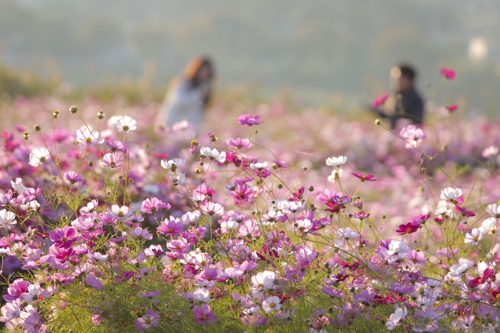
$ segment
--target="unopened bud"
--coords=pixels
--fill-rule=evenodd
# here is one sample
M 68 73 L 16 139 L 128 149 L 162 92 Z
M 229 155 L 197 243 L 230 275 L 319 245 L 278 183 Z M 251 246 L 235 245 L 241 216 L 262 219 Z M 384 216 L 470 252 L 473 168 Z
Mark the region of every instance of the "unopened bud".
M 56 119 L 59 117 L 60 111 L 59 110 L 55 110 L 53 113 L 53 118 Z
M 100 111 L 99 111 L 97 115 L 98 119 L 102 120 L 103 119 L 105 115 L 102 110 Z
M 314 186 L 310 186 L 309 185 L 308 190 L 312 192 L 313 190 L 314 192 Z
M 24 134 L 24 140 L 29 140 L 29 132 L 25 131 Z
M 375 125 L 379 126 L 381 124 L 381 120 L 380 119 L 376 119 L 374 123 L 375 123 Z
M 37 132 L 41 130 L 41 127 L 37 124 L 33 126 L 35 127 L 34 128 Z
M 195 171 L 196 174 L 201 174 L 201 169 L 200 168 L 196 168 Z
M 69 110 L 72 114 L 76 114 L 78 111 L 78 107 L 74 105 L 70 106 Z

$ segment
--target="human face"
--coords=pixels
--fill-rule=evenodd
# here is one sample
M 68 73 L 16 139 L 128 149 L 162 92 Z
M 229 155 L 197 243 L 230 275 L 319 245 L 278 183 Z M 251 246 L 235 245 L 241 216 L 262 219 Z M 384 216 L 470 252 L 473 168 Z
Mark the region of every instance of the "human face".
M 404 76 L 400 76 L 397 81 L 397 90 L 401 92 L 404 92 L 409 90 L 412 84 L 412 82 L 408 77 Z
M 199 79 L 202 81 L 208 80 L 210 77 L 211 71 L 209 67 L 205 64 L 199 68 L 199 69 L 197 74 Z

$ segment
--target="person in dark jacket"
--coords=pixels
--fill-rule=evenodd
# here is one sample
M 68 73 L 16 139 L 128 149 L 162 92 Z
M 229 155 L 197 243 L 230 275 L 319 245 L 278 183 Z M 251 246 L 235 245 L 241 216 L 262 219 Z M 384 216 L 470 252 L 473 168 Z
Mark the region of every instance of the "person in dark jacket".
M 404 118 L 411 120 L 412 123 L 418 125 L 423 123 L 424 117 L 424 102 L 415 87 L 416 71 L 412 66 L 406 64 L 402 64 L 392 68 L 390 73 L 395 85 L 395 89 L 396 99 L 391 113 L 387 113 L 386 110 L 378 108 L 373 109 L 380 117 L 389 119 L 391 129 L 395 128 L 398 120 Z

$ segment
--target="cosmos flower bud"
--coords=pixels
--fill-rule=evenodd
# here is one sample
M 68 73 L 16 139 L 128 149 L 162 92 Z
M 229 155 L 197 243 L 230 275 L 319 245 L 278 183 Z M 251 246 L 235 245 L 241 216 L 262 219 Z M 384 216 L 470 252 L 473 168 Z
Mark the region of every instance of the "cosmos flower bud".
M 376 119 L 374 123 L 375 123 L 375 125 L 379 126 L 381 124 L 381 120 L 380 119 Z
M 56 119 L 59 117 L 60 111 L 59 110 L 55 110 L 53 113 L 53 118 Z
M 37 124 L 33 126 L 35 127 L 34 128 L 37 132 L 41 130 L 41 127 Z
M 69 110 L 72 114 L 76 114 L 78 111 L 78 107 L 74 105 L 70 106 Z
M 24 140 L 29 140 L 29 132 L 25 131 L 24 134 Z
M 105 115 L 102 110 L 100 111 L 99 111 L 97 115 L 98 119 L 102 120 L 103 119 Z

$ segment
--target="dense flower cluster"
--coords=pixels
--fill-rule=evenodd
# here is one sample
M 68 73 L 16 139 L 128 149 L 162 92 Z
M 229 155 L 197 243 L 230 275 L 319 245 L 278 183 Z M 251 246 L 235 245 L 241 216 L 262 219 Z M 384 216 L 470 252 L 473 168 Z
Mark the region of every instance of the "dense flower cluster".
M 354 155 L 337 148 L 325 155 L 303 154 L 298 158 L 277 144 L 275 152 L 260 148 L 268 142 L 256 135 L 255 128 L 265 128 L 266 110 L 260 105 L 261 115 L 234 116 L 231 121 L 240 128 L 221 142 L 213 135 L 190 142 L 187 125 L 179 127 L 177 149 L 167 145 L 148 151 L 142 143 L 130 139 L 141 127 L 141 122 L 127 116 L 112 117 L 104 126 L 102 112 L 92 127 L 85 122 L 73 132 L 54 129 L 52 135 L 33 136 L 25 143 L 15 135 L 4 134 L 0 180 L 0 252 L 3 258 L 2 276 L 7 285 L 0 317 L 8 330 L 31 332 L 65 331 L 69 326 L 80 332 L 139 331 L 154 332 L 177 331 L 247 331 L 259 327 L 281 327 L 284 332 L 326 332 L 347 329 L 360 332 L 392 330 L 400 332 L 482 331 L 495 333 L 499 318 L 497 297 L 500 293 L 500 256 L 497 235 L 500 193 L 495 186 L 499 178 L 494 158 L 496 141 L 470 149 L 483 154 L 482 164 L 461 173 L 450 163 L 446 149 L 431 148 L 432 137 L 429 131 L 410 125 L 401 129 L 399 137 L 389 132 L 378 131 L 388 145 L 402 157 L 400 162 L 387 150 L 365 155 L 378 161 L 368 168 Z M 352 150 L 368 147 L 362 136 Z

